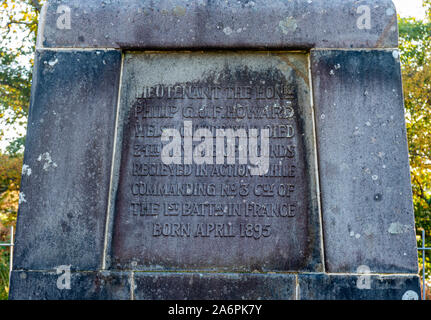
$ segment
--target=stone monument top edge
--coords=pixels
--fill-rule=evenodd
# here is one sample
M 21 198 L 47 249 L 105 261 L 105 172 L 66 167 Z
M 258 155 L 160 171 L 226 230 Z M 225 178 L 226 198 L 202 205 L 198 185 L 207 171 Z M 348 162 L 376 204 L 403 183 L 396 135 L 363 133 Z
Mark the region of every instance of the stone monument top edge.
M 278 0 L 274 1 L 260 0 L 249 1 L 201 0 L 197 1 L 173 0 L 156 2 L 145 0 L 106 0 L 101 2 L 76 0 L 48 0 L 42 10 L 39 28 L 38 48 L 74 48 L 157 49 L 301 49 L 337 48 L 341 49 L 376 48 L 397 48 L 398 41 L 397 12 L 392 0 L 335 0 L 331 1 L 319 0 Z

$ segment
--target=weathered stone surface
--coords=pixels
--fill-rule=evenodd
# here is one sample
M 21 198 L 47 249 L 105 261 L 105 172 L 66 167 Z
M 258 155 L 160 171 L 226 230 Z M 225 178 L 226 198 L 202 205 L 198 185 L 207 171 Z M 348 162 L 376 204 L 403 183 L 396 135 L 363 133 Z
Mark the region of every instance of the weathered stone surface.
M 184 273 L 152 273 L 136 272 L 134 275 L 134 282 L 135 286 L 134 297 L 138 300 L 263 300 L 267 299 L 282 300 L 293 300 L 295 297 L 295 275 L 255 274 L 243 274 Z
M 126 54 L 125 59 L 120 121 L 125 127 L 118 133 L 123 137 L 119 147 L 121 159 L 114 221 L 112 267 L 140 270 L 174 270 L 287 271 L 320 271 L 322 267 L 319 236 L 320 232 L 317 201 L 312 120 L 308 79 L 308 62 L 305 54 L 259 53 L 174 53 Z M 187 122 L 192 127 L 194 151 L 186 152 L 186 137 L 177 143 L 182 149 L 177 163 L 167 165 L 162 158 L 167 143 L 161 137 L 163 129 L 174 129 L 183 132 Z M 238 150 L 230 163 L 224 150 L 220 161 L 216 153 L 217 147 L 225 148 L 225 138 L 219 134 L 218 128 L 225 130 L 243 131 L 246 141 L 245 146 L 235 140 L 226 142 L 228 149 L 233 144 Z M 267 157 L 267 167 L 256 166 L 252 156 L 252 129 L 257 131 L 261 157 Z M 196 139 L 198 129 L 207 131 L 205 139 L 210 145 L 205 163 L 201 163 L 196 151 L 203 138 Z M 268 131 L 268 149 L 263 156 L 263 129 Z
M 79 0 L 49 1 L 41 13 L 21 189 L 10 299 L 410 299 L 418 297 L 417 257 L 399 59 L 397 44 L 396 12 L 391 0 L 362 0 L 190 1 L 108 0 L 100 3 Z M 217 156 L 217 129 L 244 129 L 247 149 L 262 154 L 265 128 L 269 130 L 269 160 L 251 161 L 251 153 L 242 153 L 241 138 L 223 139 L 221 156 Z M 60 289 L 56 269 L 71 266 L 71 287 Z M 264 168 L 268 164 L 270 168 L 265 174 L 251 174 L 252 169 Z M 233 163 L 224 147 L 234 145 Z M 170 130 L 169 136 L 161 137 L 164 128 Z M 173 152 L 162 153 L 168 143 Z M 186 148 L 193 156 L 186 160 Z M 174 137 L 181 142 L 174 147 Z M 192 167 L 187 175 L 186 164 Z
M 263 299 L 284 300 L 406 300 L 420 299 L 420 288 L 419 277 L 415 276 L 348 275 L 300 274 L 298 278 L 298 288 L 296 284 L 296 275 L 290 274 L 241 274 L 191 273 L 135 272 L 132 277 L 131 272 L 72 272 L 70 278 L 70 288 L 63 288 L 66 282 L 61 277 L 64 273 L 58 274 L 54 271 L 13 271 L 11 278 L 11 292 L 10 299 L 18 300 L 129 300 L 133 298 L 137 300 L 259 300 Z
M 13 271 L 11 277 L 11 293 L 8 299 L 17 300 L 128 300 L 131 298 L 130 284 L 129 278 L 131 273 L 105 272 L 72 272 L 70 276 L 70 287 L 66 287 L 66 280 L 60 278 L 64 273 L 36 271 Z
M 356 272 L 358 267 L 362 265 L 368 266 L 372 272 L 404 272 L 417 273 L 417 257 L 407 143 L 405 126 L 401 77 L 398 51 L 330 51 L 312 51 L 311 56 L 319 164 L 326 266 L 329 272 Z
M 199 1 L 173 0 L 169 1 L 129 0 L 110 0 L 102 2 L 75 0 L 51 0 L 45 7 L 41 23 L 39 45 L 49 47 L 133 48 L 137 49 L 224 48 L 368 48 L 397 47 L 397 21 L 395 8 L 391 0 L 330 0 L 283 0 Z
M 418 276 L 396 276 L 346 275 L 304 274 L 298 276 L 299 290 L 299 295 L 298 300 L 419 300 L 421 295 L 420 290 L 420 280 Z
M 69 51 L 39 51 L 36 55 L 35 72 L 33 78 L 33 88 L 29 116 L 20 201 L 14 256 L 14 269 L 48 270 L 60 265 L 72 265 L 72 269 L 89 270 L 101 267 L 111 167 L 116 104 L 120 73 L 121 53 L 114 51 L 73 52 Z

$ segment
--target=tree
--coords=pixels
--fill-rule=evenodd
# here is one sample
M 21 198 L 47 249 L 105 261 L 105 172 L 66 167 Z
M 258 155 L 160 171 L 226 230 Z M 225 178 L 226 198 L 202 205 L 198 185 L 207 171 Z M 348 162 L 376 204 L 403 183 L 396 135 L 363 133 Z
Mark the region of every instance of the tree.
M 18 208 L 19 190 L 21 177 L 22 157 L 13 157 L 5 155 L 0 155 L 0 242 L 8 242 L 10 236 L 9 227 L 15 225 Z M 8 289 L 9 257 L 9 248 L 0 247 L 0 300 L 7 299 Z
M 422 229 L 426 230 L 427 246 L 431 247 L 431 21 L 431 0 L 424 0 L 424 6 L 427 10 L 427 20 L 423 21 L 412 18 L 399 19 L 400 44 L 406 117 L 407 133 L 408 137 L 412 183 L 416 225 L 417 230 Z M 428 254 L 427 262 L 428 278 L 431 274 L 431 259 Z M 417 244 L 422 245 L 421 240 Z
M 37 29 L 38 16 L 41 8 L 39 1 L 9 0 L 1 0 L 0 5 L 0 35 L 1 39 L 0 46 L 0 140 L 4 138 L 6 132 L 18 126 L 25 126 L 28 113 L 31 83 L 31 74 Z M 23 152 L 25 137 L 21 136 L 10 144 L 6 149 L 7 154 L 0 154 L 0 242 L 4 242 L 10 237 L 8 227 L 15 224 L 17 214 Z M 7 299 L 8 289 L 9 255 L 9 249 L 0 247 L 0 299 Z
M 27 1 L 19 0 L 2 0 L 0 6 L 0 33 L 2 40 L 0 44 L 0 140 L 4 137 L 6 131 L 18 126 L 25 126 L 28 113 L 31 85 L 31 73 L 37 33 L 37 25 L 41 4 L 38 0 Z M 7 155 L 0 155 L 0 215 L 0 223 L 4 222 L 4 211 L 5 203 L 10 203 L 12 194 L 19 190 L 19 182 L 17 176 L 20 172 L 16 166 L 22 162 L 22 154 L 25 137 L 19 137 L 6 148 Z M 10 206 L 9 210 L 16 218 L 15 206 Z
M 0 139 L 4 138 L 5 134 L 5 130 L 9 130 L 26 125 L 30 96 L 33 60 L 37 30 L 37 25 L 40 8 L 40 3 L 36 0 L 31 1 L 17 0 L 2 0 L 0 7 L 0 35 L 2 40 L 0 44 L 0 125 Z M 15 144 L 23 143 L 22 139 L 15 141 Z

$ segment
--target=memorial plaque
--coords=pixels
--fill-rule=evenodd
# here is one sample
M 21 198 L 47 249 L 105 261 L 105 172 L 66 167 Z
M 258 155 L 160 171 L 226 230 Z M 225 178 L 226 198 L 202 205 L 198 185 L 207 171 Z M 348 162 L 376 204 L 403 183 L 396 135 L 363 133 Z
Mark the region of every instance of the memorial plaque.
M 314 247 L 318 244 L 310 235 L 313 218 L 313 188 L 315 176 L 308 163 L 311 159 L 313 138 L 306 130 L 311 123 L 310 104 L 307 54 L 299 53 L 131 53 L 125 55 L 121 97 L 121 133 L 118 188 L 116 201 L 112 251 L 114 268 L 163 269 L 211 269 L 281 271 L 303 270 L 309 267 Z
M 419 299 L 420 291 L 408 151 L 403 100 L 396 10 L 391 0 L 257 0 L 165 1 L 131 0 L 88 1 L 80 0 L 46 0 L 40 14 L 31 96 L 10 287 L 10 299 L 226 299 Z

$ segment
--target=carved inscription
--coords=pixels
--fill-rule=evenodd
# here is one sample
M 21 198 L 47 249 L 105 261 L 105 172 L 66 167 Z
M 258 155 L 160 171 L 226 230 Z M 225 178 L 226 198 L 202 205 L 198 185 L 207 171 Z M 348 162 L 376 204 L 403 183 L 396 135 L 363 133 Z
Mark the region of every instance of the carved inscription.
M 124 128 L 119 188 L 117 193 L 114 241 L 114 252 L 118 268 L 130 262 L 147 269 L 156 264 L 163 267 L 186 268 L 219 268 L 249 269 L 256 263 L 271 269 L 288 270 L 306 254 L 306 227 L 308 203 L 303 135 L 295 72 L 291 70 L 288 76 L 272 66 L 259 72 L 250 70 L 247 66 L 228 66 L 221 70 L 217 70 L 195 81 L 139 86 L 133 99 L 129 99 Z M 297 250 L 294 257 L 290 257 L 292 250 Z M 253 252 L 261 257 L 253 258 Z
M 251 131 L 259 135 L 259 130 L 265 130 L 271 141 L 268 145 L 271 150 L 266 153 L 255 142 L 256 148 L 255 153 L 267 158 L 268 166 L 258 176 L 266 178 L 295 178 L 296 171 L 295 150 L 297 146 L 296 141 L 292 139 L 295 135 L 295 88 L 281 84 L 270 86 L 232 86 L 228 87 L 178 84 L 174 86 L 163 86 L 143 87 L 141 96 L 136 99 L 130 115 L 135 128 L 133 150 L 134 161 L 130 172 L 134 178 L 130 186 L 133 201 L 130 202 L 129 213 L 135 216 L 157 216 L 184 217 L 183 221 L 189 217 L 265 217 L 279 219 L 296 216 L 295 184 L 275 182 L 264 178 L 259 184 L 249 179 L 254 176 L 247 157 L 253 153 L 251 149 Z M 257 240 L 263 237 L 271 237 L 271 223 L 264 224 L 203 222 L 189 223 L 162 222 L 155 220 L 152 224 L 152 237 L 249 237 Z M 191 182 L 183 183 L 160 183 L 156 177 L 172 176 L 221 178 L 220 177 L 249 178 L 241 182 L 232 180 L 228 183 L 224 180 L 214 183 Z M 239 124 L 232 127 L 231 121 L 214 125 L 206 125 L 199 122 L 186 121 L 187 119 L 214 120 L 215 122 L 226 119 L 237 120 L 277 120 L 278 124 Z M 205 105 L 180 104 L 177 99 L 185 100 L 205 99 Z M 166 123 L 151 123 L 155 119 L 179 119 L 184 122 Z M 169 143 L 157 142 L 161 140 L 176 145 L 178 154 L 173 156 L 175 146 L 168 150 Z M 197 151 L 203 137 L 208 149 Z M 217 155 L 216 150 L 232 148 L 230 156 L 223 150 Z M 164 197 L 163 201 L 152 202 L 153 197 Z M 201 130 L 206 130 L 207 135 L 195 137 Z M 177 105 L 169 105 L 171 99 L 176 99 Z M 269 165 L 270 158 L 281 159 Z M 251 194 L 257 201 L 246 201 Z M 154 177 L 150 180 L 141 180 L 145 176 Z M 208 153 L 202 160 L 201 152 Z M 274 198 L 278 199 L 273 203 L 267 201 Z M 264 104 L 259 104 L 257 100 L 264 100 Z M 187 136 L 187 130 L 195 133 Z M 162 158 L 165 150 L 166 159 Z M 239 202 L 229 203 L 234 199 Z M 150 141 L 155 144 L 144 144 Z

